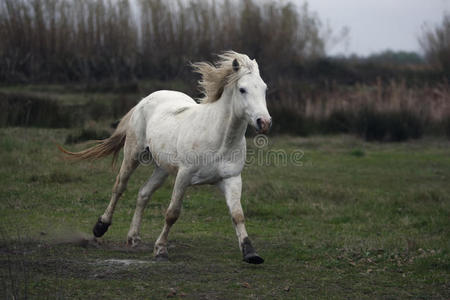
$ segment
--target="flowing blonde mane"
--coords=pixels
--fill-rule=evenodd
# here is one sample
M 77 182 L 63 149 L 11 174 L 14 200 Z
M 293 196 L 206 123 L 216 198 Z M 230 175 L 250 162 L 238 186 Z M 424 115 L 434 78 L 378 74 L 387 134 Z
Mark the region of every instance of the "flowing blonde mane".
M 195 72 L 201 74 L 202 78 L 198 82 L 200 91 L 205 95 L 199 100 L 202 104 L 215 102 L 220 98 L 226 86 L 235 82 L 240 79 L 243 75 L 254 72 L 259 72 L 257 63 L 254 59 L 253 61 L 246 55 L 231 51 L 227 51 L 217 56 L 220 59 L 213 64 L 206 62 L 200 62 L 192 64 Z M 239 64 L 239 71 L 233 71 L 233 61 L 236 59 Z

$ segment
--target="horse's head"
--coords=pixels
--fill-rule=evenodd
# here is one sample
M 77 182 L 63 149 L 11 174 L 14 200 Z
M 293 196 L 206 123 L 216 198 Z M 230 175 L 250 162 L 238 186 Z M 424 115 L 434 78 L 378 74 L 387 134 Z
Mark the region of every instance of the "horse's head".
M 270 129 L 272 122 L 271 116 L 269 114 L 266 104 L 266 92 L 267 86 L 260 76 L 258 66 L 255 60 L 249 60 L 242 66 L 236 58 L 232 62 L 233 70 L 239 78 L 235 83 L 233 87 L 233 105 L 235 110 L 235 114 L 239 115 L 245 118 L 249 124 L 253 126 L 257 131 L 259 133 L 265 133 Z
M 264 133 L 268 131 L 271 126 L 271 118 L 267 110 L 265 94 L 267 86 L 261 78 L 259 72 L 258 63 L 254 60 L 250 60 L 247 55 L 237 53 L 233 51 L 228 51 L 218 56 L 220 60 L 214 64 L 202 62 L 192 64 L 194 71 L 202 75 L 202 79 L 199 82 L 199 86 L 204 96 L 201 100 L 202 103 L 211 103 L 219 100 L 224 94 L 231 98 L 234 114 L 239 117 L 244 118 L 250 124 L 260 133 Z

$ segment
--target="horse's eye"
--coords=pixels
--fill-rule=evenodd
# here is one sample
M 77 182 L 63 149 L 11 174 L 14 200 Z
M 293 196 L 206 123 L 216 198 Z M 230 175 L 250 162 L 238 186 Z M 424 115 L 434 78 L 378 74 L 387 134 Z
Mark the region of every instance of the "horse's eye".
M 242 88 L 239 89 L 239 90 L 241 94 L 245 94 L 247 92 L 246 89 Z

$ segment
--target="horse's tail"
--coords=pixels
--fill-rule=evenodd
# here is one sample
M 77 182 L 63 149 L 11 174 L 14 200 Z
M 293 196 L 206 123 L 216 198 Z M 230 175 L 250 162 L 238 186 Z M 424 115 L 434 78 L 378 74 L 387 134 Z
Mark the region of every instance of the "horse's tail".
M 96 140 L 96 145 L 84 150 L 77 152 L 71 152 L 65 149 L 61 146 L 57 145 L 58 149 L 66 155 L 66 159 L 77 161 L 90 159 L 93 160 L 99 159 L 109 155 L 113 154 L 113 166 L 117 160 L 119 152 L 123 147 L 125 143 L 126 135 L 128 124 L 132 115 L 134 108 L 132 108 L 121 120 L 113 134 L 108 138 L 101 140 Z

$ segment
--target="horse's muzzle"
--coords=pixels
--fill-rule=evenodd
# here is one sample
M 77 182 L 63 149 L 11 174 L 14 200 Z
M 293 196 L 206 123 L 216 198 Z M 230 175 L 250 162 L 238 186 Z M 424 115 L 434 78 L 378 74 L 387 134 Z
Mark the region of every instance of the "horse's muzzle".
M 258 118 L 256 124 L 257 122 L 257 132 L 261 134 L 265 133 L 271 128 L 272 124 L 272 119 L 271 117 L 267 118 L 261 117 L 263 118 Z

